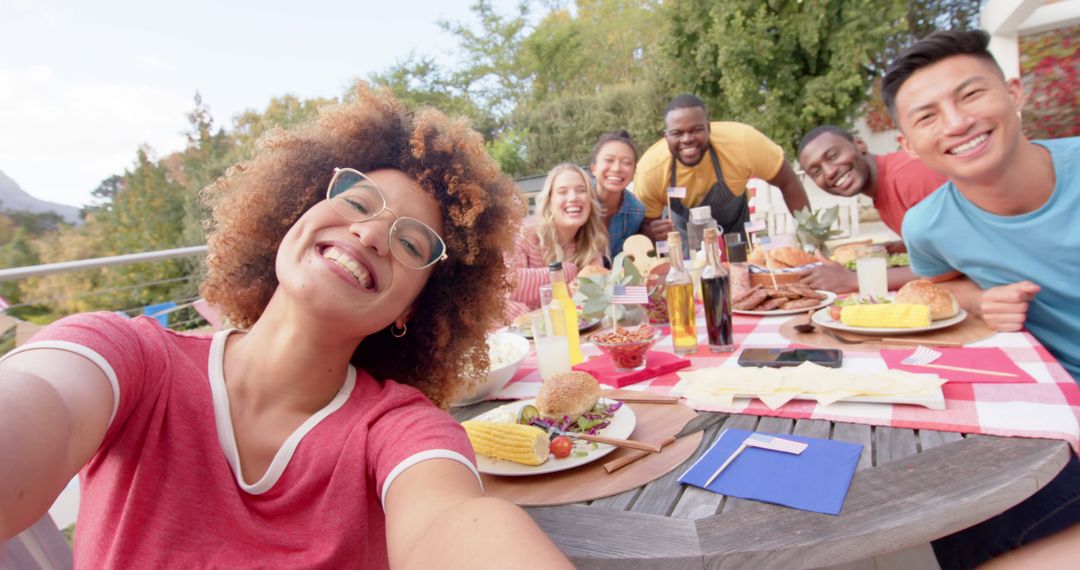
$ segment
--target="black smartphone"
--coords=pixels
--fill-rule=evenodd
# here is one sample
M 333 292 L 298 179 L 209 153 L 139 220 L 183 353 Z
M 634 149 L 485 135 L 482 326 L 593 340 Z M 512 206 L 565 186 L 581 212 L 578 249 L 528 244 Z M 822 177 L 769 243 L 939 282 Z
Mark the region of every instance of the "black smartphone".
M 790 349 L 768 348 L 747 348 L 739 355 L 738 364 L 745 367 L 779 367 L 796 366 L 806 361 L 823 366 L 834 368 L 839 368 L 842 363 L 842 351 L 837 349 Z

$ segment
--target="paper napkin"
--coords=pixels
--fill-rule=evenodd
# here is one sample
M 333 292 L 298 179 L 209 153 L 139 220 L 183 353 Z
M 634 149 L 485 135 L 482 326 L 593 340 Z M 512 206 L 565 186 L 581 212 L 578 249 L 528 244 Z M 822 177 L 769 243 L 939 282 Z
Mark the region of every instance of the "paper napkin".
M 643 370 L 628 372 L 617 372 L 613 362 L 609 356 L 605 355 L 594 357 L 587 361 L 571 367 L 575 370 L 586 372 L 593 375 L 600 383 L 617 388 L 640 382 L 690 366 L 690 361 L 667 352 L 649 351 L 646 355 L 646 366 Z
M 889 368 L 925 374 L 932 373 L 946 379 L 950 382 L 965 383 L 1032 383 L 1037 381 L 1016 365 L 1014 361 L 999 348 L 972 348 L 968 347 L 958 348 L 934 347 L 943 355 L 932 362 L 936 364 L 1014 373 L 1017 377 L 1008 377 L 901 364 L 901 361 L 913 353 L 913 349 L 890 349 L 881 351 L 881 355 Z
M 783 434 L 767 434 L 777 437 L 807 443 L 808 447 L 799 455 L 748 447 L 706 488 L 704 484 L 728 457 L 754 432 L 738 429 L 726 429 L 705 454 L 680 476 L 679 481 L 726 495 L 778 504 L 803 510 L 836 515 L 840 512 L 862 451 L 862 445 L 830 440 Z

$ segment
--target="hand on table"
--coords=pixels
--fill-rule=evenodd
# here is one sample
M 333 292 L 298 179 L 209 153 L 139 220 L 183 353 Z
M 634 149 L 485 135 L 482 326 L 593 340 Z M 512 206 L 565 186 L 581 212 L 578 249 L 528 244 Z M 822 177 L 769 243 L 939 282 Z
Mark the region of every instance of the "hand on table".
M 853 292 L 858 290 L 857 274 L 840 264 L 819 255 L 818 257 L 824 264 L 805 271 L 800 274 L 800 282 L 814 289 L 827 290 L 839 294 Z
M 983 290 L 980 301 L 980 308 L 984 321 L 993 329 L 1005 332 L 1014 332 L 1022 329 L 1025 321 L 1029 303 L 1041 289 L 1037 284 L 1027 280 Z

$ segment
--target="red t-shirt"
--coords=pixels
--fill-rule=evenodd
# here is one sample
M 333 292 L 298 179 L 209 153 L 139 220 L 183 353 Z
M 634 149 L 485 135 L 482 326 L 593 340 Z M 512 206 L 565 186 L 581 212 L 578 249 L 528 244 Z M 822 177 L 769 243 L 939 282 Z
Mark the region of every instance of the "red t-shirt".
M 448 458 L 465 464 L 475 472 L 475 458 L 462 427 L 414 388 L 391 381 L 380 382 L 351 366 L 343 387 L 328 406 L 311 417 L 285 441 L 263 478 L 251 484 L 242 481 L 222 373 L 225 340 L 230 331 L 198 336 L 167 331 L 150 318 L 127 319 L 107 312 L 68 317 L 45 329 L 19 351 L 45 347 L 68 350 L 87 357 L 104 371 L 118 396 L 104 442 L 80 473 L 81 494 L 75 546 L 76 566 L 86 568 L 299 568 L 386 567 L 388 562 L 382 501 L 395 477 L 414 464 L 432 458 Z
M 909 209 L 946 183 L 947 177 L 927 167 L 920 161 L 902 152 L 896 152 L 876 156 L 876 193 L 873 202 L 884 224 L 898 235 L 902 235 L 901 230 L 904 216 Z

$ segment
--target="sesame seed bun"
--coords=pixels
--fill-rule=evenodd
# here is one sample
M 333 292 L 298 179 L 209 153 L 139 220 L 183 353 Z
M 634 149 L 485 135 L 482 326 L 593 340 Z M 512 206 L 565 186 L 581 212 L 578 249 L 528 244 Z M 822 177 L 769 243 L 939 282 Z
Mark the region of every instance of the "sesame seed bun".
M 798 267 L 818 261 L 815 256 L 806 252 L 801 249 L 792 247 L 784 247 L 771 251 L 766 254 L 769 259 L 772 263 L 767 267 L 771 269 L 790 267 Z
M 611 271 L 600 265 L 589 265 L 579 270 L 577 274 L 577 278 L 584 277 L 588 277 L 598 275 L 608 275 Z
M 928 280 L 918 279 L 905 284 L 896 294 L 894 302 L 899 303 L 909 303 L 926 305 L 930 308 L 932 321 L 951 317 L 959 313 L 959 306 L 955 297 L 946 289 Z
M 598 401 L 600 396 L 600 389 L 597 380 L 590 374 L 578 371 L 572 371 L 555 375 L 542 383 L 536 398 L 536 405 L 541 415 L 547 418 L 560 419 L 564 416 L 568 416 L 572 420 L 592 409 Z

